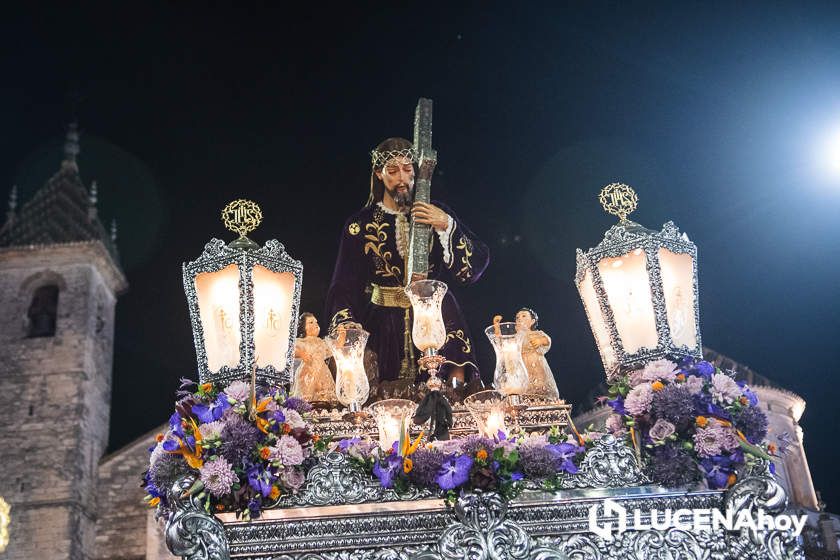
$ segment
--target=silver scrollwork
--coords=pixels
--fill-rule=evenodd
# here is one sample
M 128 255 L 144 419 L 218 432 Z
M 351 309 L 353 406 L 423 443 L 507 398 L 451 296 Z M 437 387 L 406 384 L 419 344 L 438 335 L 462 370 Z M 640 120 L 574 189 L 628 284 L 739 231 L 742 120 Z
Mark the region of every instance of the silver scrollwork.
M 194 497 L 181 498 L 183 494 L 191 487 L 195 479 L 189 475 L 178 480 L 169 491 L 169 502 L 174 505 L 166 521 L 165 533 L 166 545 L 173 555 L 180 556 L 187 560 L 229 560 L 228 545 L 223 524 L 214 516 L 206 512 Z

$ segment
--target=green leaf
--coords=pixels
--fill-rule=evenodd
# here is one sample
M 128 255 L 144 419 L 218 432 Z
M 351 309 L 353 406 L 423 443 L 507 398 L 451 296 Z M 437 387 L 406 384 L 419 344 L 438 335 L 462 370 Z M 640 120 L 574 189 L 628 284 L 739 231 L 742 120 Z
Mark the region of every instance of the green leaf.
M 739 444 L 742 449 L 746 452 L 751 454 L 757 457 L 767 460 L 773 460 L 764 450 L 757 446 L 751 444 L 739 438 Z

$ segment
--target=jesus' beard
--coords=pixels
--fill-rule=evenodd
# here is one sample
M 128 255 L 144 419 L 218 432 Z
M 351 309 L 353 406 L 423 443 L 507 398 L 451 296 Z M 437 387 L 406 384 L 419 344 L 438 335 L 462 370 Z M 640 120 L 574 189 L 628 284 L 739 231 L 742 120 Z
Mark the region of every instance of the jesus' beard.
M 392 196 L 392 197 L 399 211 L 406 212 L 410 208 L 412 200 L 412 192 L 410 188 L 400 189 L 402 188 L 396 188 Z

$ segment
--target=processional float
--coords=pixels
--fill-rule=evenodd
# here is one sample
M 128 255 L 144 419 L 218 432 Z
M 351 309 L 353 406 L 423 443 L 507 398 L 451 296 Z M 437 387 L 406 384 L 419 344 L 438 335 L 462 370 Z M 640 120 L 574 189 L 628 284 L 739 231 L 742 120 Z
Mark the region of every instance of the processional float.
M 247 201 L 234 201 L 222 213 L 227 226 L 240 235 L 231 244 L 213 238 L 197 260 L 184 264 L 183 274 L 198 359 L 199 382 L 185 387 L 166 432 L 157 438 L 144 479 L 150 504 L 165 521 L 166 544 L 173 554 L 191 559 L 264 558 L 280 559 L 643 558 L 803 558 L 797 536 L 788 527 L 749 524 L 751 518 L 782 515 L 787 497 L 772 473 L 772 446 L 764 443 L 751 391 L 701 359 L 696 248 L 670 221 L 655 232 L 627 219 L 638 199 L 627 185 L 610 184 L 601 191 L 601 204 L 621 219 L 595 248 L 578 252 L 576 282 L 607 376 L 614 415 L 610 431 L 579 433 L 570 422 L 570 406 L 563 401 L 528 395 L 522 382 L 521 343 L 512 327 L 493 324 L 486 333 L 498 356 L 494 389 L 471 395 L 464 403 L 450 402 L 435 372 L 440 366 L 440 299 L 446 284 L 425 279 L 431 231 L 417 223 L 412 226 L 406 291 L 414 307 L 413 338 L 431 380 L 417 392 L 444 410 L 433 427 L 410 398 L 371 402 L 363 365 L 364 332 L 343 331 L 330 340 L 337 367 L 336 390 L 345 408 L 319 409 L 288 395 L 303 268 L 276 239 L 260 245 L 246 237 L 263 219 L 259 207 Z M 431 145 L 431 101 L 421 99 L 416 111 L 414 143 L 419 159 L 417 196 L 426 199 L 437 156 Z M 720 524 L 697 527 L 664 512 L 702 511 Z M 700 407 L 684 415 L 674 402 Z

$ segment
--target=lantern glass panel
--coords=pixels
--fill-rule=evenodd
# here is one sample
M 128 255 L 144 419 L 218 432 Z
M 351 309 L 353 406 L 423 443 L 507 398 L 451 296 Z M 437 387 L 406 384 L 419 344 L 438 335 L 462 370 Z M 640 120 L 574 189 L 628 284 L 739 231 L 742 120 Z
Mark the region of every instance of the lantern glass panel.
M 254 288 L 254 337 L 256 364 L 260 369 L 270 365 L 279 370 L 285 369 L 289 342 L 289 331 L 291 320 L 295 282 L 294 275 L 290 272 L 274 272 L 260 265 L 255 265 L 252 270 L 252 277 Z
M 625 354 L 633 354 L 644 348 L 655 348 L 659 345 L 645 252 L 639 248 L 619 257 L 602 259 L 598 264 L 598 268 L 614 319 Z
M 691 255 L 682 253 L 674 253 L 665 248 L 659 248 L 659 257 L 662 283 L 671 338 L 675 345 L 684 345 L 691 349 L 697 346 L 695 307 L 693 260 Z
M 610 336 L 593 284 L 591 272 L 587 269 L 579 286 L 579 290 L 588 316 L 595 340 L 602 357 L 606 370 L 610 372 L 617 364 L 616 354 L 610 343 Z
M 240 360 L 240 311 L 239 288 L 239 267 L 235 264 L 231 264 L 217 272 L 206 272 L 195 275 L 195 284 L 208 364 L 208 369 L 212 372 L 218 372 L 223 366 L 237 367 Z

